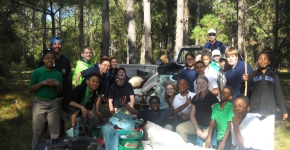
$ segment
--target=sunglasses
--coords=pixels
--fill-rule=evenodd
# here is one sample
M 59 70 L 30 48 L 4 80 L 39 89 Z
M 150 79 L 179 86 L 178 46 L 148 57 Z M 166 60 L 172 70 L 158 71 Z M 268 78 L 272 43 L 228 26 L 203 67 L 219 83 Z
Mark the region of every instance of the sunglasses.
M 209 33 L 211 34 L 208 34 L 208 36 L 215 36 L 217 35 L 213 33 Z

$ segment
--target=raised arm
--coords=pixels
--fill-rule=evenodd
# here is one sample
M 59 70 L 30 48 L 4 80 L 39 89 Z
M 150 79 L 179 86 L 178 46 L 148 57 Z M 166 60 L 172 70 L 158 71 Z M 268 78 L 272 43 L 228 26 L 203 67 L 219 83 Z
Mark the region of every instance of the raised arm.
M 113 99 L 109 98 L 108 100 L 109 110 L 111 114 L 114 114 L 115 113 L 113 103 Z
M 135 99 L 134 95 L 130 95 L 129 99 L 130 97 L 130 106 L 132 109 L 133 107 L 134 109 Z
M 126 100 L 126 96 L 125 95 L 122 99 L 121 97 L 120 104 L 121 102 L 120 106 L 121 105 L 125 108 L 132 114 L 138 115 L 138 111 L 137 111 L 131 107 L 129 105 L 125 104 Z
M 182 111 L 184 109 L 189 105 L 191 104 L 191 97 L 186 96 L 186 103 L 185 103 L 174 110 L 174 114 L 178 113 Z
M 218 95 L 219 93 L 219 89 L 217 88 L 213 88 L 215 89 L 211 90 L 211 93 L 215 94 L 213 95 Z

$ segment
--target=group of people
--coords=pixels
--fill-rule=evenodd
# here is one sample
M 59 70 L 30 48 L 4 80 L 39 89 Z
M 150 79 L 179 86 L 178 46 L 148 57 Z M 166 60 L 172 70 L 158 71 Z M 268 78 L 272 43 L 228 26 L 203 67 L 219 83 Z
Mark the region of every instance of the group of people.
M 225 149 L 259 149 L 274 150 L 274 131 L 276 102 L 282 114 L 282 119 L 285 120 L 288 116 L 278 76 L 276 72 L 270 69 L 270 58 L 267 52 L 262 52 L 256 57 L 257 70 L 253 70 L 251 66 L 247 63 L 247 74 L 245 74 L 245 62 L 238 59 L 239 51 L 232 47 L 227 48 L 220 42 L 215 41 L 216 31 L 211 29 L 208 33 L 209 39 L 209 43 L 205 44 L 206 49 L 204 49 L 200 57 L 195 57 L 193 53 L 189 53 L 185 55 L 186 67 L 180 74 L 178 84 L 170 83 L 166 86 L 165 100 L 168 105 L 168 109 L 159 109 L 160 104 L 160 100 L 158 96 L 152 96 L 149 101 L 150 110 L 134 110 L 125 104 L 125 100 L 121 99 L 121 104 L 132 113 L 143 119 L 157 124 L 165 128 L 176 132 L 183 138 L 185 142 L 189 142 L 188 135 L 195 135 L 196 139 L 195 143 L 200 146 L 208 147 L 212 147 L 220 150 Z M 247 82 L 248 95 L 244 96 L 245 82 Z
M 106 55 L 102 55 L 99 63 L 95 64 L 92 63 L 93 51 L 91 47 L 85 47 L 81 53 L 81 60 L 77 61 L 74 73 L 72 73 L 71 64 L 68 58 L 60 54 L 63 43 L 62 39 L 59 37 L 54 37 L 50 39 L 50 49 L 43 51 L 43 54 L 38 66 L 32 73 L 29 84 L 30 86 L 29 91 L 35 94 L 33 102 L 33 120 L 32 127 L 33 131 L 32 150 L 42 138 L 42 134 L 49 128 L 50 138 L 57 138 L 65 135 L 65 121 L 70 115 L 72 128 L 76 127 L 76 118 L 81 116 L 86 118 L 93 119 L 97 117 L 100 121 L 104 114 L 104 109 L 101 104 L 105 104 L 113 115 L 117 109 L 121 107 L 115 100 L 126 96 L 128 103 L 129 101 L 132 108 L 134 104 L 134 94 L 132 86 L 127 81 L 128 79 L 124 68 L 117 68 L 117 57 L 112 57 L 110 58 Z
M 248 63 L 248 74 L 245 74 L 244 61 L 239 60 L 238 51 L 232 47 L 227 48 L 223 43 L 216 40 L 216 31 L 212 29 L 208 31 L 209 42 L 204 45 L 204 49 L 200 57 L 195 57 L 192 52 L 185 55 L 186 67 L 179 75 L 178 84 L 170 83 L 166 86 L 165 100 L 168 105 L 168 109 L 159 109 L 160 101 L 159 96 L 151 96 L 149 102 L 150 109 L 134 110 L 134 92 L 131 84 L 127 82 L 126 70 L 121 67 L 117 69 L 117 60 L 114 56 L 109 59 L 107 55 L 102 55 L 99 63 L 94 65 L 91 61 L 93 56 L 93 50 L 89 47 L 84 48 L 81 54 L 82 59 L 78 61 L 72 76 L 69 60 L 61 54 L 62 39 L 55 37 L 50 40 L 50 50 L 44 51 L 39 67 L 33 71 L 30 81 L 30 92 L 35 93 L 33 104 L 33 131 L 32 150 L 40 140 L 47 120 L 51 138 L 63 137 L 65 116 L 70 113 L 72 129 L 76 126 L 76 118 L 80 116 L 91 118 L 102 118 L 106 107 L 113 115 L 122 107 L 146 121 L 150 121 L 168 129 L 177 132 L 187 143 L 189 134 L 196 135 L 196 144 L 219 149 L 229 149 L 233 145 L 238 149 L 274 149 L 274 127 L 276 102 L 283 115 L 283 120 L 288 117 L 280 84 L 277 74 L 269 68 L 270 62 L 269 54 L 263 52 L 259 54 L 256 60 L 259 69 L 254 71 Z M 248 96 L 241 95 L 245 86 L 244 82 L 248 82 Z M 104 109 L 101 104 L 107 104 Z

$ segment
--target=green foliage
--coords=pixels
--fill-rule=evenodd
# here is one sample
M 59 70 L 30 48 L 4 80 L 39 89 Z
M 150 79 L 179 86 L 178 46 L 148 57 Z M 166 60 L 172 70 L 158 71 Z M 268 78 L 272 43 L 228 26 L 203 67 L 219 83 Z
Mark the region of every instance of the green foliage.
M 203 44 L 207 42 L 208 37 L 207 33 L 209 29 L 215 29 L 217 32 L 217 40 L 224 42 L 226 45 L 229 44 L 229 40 L 227 35 L 225 34 L 224 34 L 226 26 L 222 23 L 222 20 L 216 16 L 212 14 L 206 14 L 200 21 L 200 25 L 195 27 L 192 31 L 192 33 L 190 37 L 190 39 L 195 40 L 196 38 L 199 42 L 201 47 Z

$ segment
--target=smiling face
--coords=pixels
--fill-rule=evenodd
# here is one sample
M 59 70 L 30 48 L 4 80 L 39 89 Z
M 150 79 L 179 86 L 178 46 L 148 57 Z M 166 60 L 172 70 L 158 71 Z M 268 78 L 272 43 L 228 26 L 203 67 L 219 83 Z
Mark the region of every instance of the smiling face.
M 87 61 L 90 61 L 93 55 L 93 54 L 92 50 L 88 49 L 87 47 L 86 49 L 84 49 L 82 53 L 81 52 L 81 56 Z
M 219 64 L 222 70 L 225 70 L 225 66 L 226 62 L 224 61 L 220 62 L 219 63 Z
M 192 68 L 194 64 L 194 59 L 191 55 L 187 55 L 186 58 L 186 63 L 188 67 L 188 68 Z
M 214 55 L 213 58 L 216 63 L 218 63 L 220 59 L 220 55 Z
M 96 90 L 99 86 L 99 80 L 100 80 L 98 76 L 91 76 L 90 78 L 86 80 L 86 82 L 90 90 L 91 91 L 92 91 Z
M 110 68 L 110 63 L 107 59 L 106 61 L 103 61 L 100 65 L 99 63 L 99 68 L 102 75 L 108 72 Z
M 184 79 L 180 79 L 178 85 L 178 89 L 181 94 L 183 94 L 187 92 L 189 88 L 189 86 L 187 80 Z
M 227 56 L 226 57 L 227 61 L 230 66 L 233 67 L 237 64 L 238 60 L 238 57 L 235 55 L 229 55 Z
M 168 84 L 166 88 L 166 91 L 167 95 L 171 97 L 172 96 L 175 94 L 175 89 L 173 85 L 169 84 Z
M 197 81 L 196 82 L 198 90 L 202 92 L 206 92 L 208 89 L 208 82 L 202 78 L 197 78 Z
M 205 64 L 205 65 L 207 68 L 211 60 L 209 56 L 205 55 L 203 57 L 202 55 L 202 60 Z
M 43 58 L 44 67 L 47 69 L 51 69 L 53 66 L 55 62 L 55 56 L 52 52 L 48 52 L 48 54 L 47 52 Z
M 113 68 L 117 68 L 118 62 L 117 64 L 117 59 L 112 59 L 111 62 L 111 67 Z
M 260 69 L 264 70 L 265 69 L 270 65 L 270 61 L 268 55 L 266 54 L 260 54 L 258 58 L 257 63 Z
M 250 110 L 250 106 L 247 106 L 246 100 L 245 100 L 242 98 L 236 98 L 233 105 L 233 110 L 235 115 L 240 115 L 244 118 L 246 115 Z
M 51 48 L 54 52 L 56 54 L 60 53 L 61 49 L 62 46 L 60 42 L 54 42 L 51 46 Z
M 195 65 L 195 69 L 198 74 L 199 75 L 203 75 L 205 70 L 205 68 L 204 64 L 200 63 L 198 63 Z
M 232 100 L 231 91 L 227 88 L 223 88 L 222 92 L 221 93 L 220 98 L 221 102 L 230 100 L 231 98 Z
M 216 34 L 214 33 L 208 33 L 209 39 L 210 42 L 214 42 L 216 39 Z
M 159 100 L 154 98 L 155 99 L 151 99 L 149 102 L 150 108 L 155 112 L 159 110 L 160 102 Z

